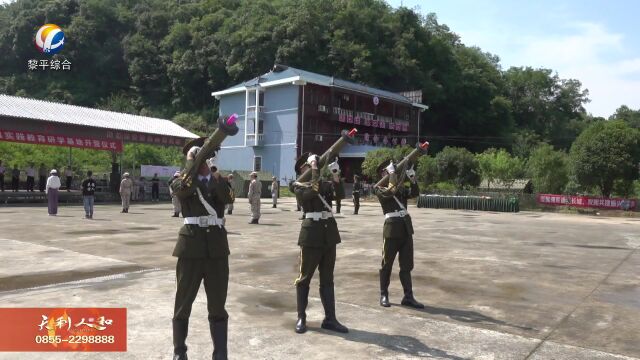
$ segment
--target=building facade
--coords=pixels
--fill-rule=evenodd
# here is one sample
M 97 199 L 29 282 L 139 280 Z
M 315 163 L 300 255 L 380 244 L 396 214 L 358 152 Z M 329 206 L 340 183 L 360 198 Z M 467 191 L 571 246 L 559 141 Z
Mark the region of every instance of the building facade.
M 239 114 L 239 134 L 226 139 L 220 151 L 220 168 L 227 170 L 256 170 L 272 172 L 283 184 L 295 177 L 294 165 L 296 160 L 303 152 L 322 154 L 337 140 L 342 130 L 357 128 L 356 144 L 346 146 L 339 155 L 343 176 L 350 180 L 354 174 L 359 174 L 361 165 L 367 152 L 383 146 L 407 145 L 414 146 L 418 140 L 420 112 L 428 108 L 421 104 L 419 98 L 410 98 L 416 93 L 403 95 L 281 65 L 277 65 L 268 73 L 230 88 L 212 93 L 220 102 L 219 107 L 221 115 Z

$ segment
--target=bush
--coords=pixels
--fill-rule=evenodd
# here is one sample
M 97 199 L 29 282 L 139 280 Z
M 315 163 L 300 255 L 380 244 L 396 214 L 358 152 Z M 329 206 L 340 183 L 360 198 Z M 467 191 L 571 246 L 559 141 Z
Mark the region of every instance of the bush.
M 477 187 L 480 183 L 479 166 L 478 161 L 472 153 L 463 148 L 446 147 L 435 157 L 437 169 L 439 174 L 438 178 L 442 181 L 448 181 L 454 184 L 458 189 L 462 189 L 470 187 Z
M 610 196 L 616 180 L 632 181 L 638 178 L 638 170 L 637 165 L 640 161 L 640 131 L 632 128 L 622 121 L 605 121 L 594 123 L 582 132 L 572 145 L 570 153 L 570 160 L 571 170 L 580 184 L 585 187 L 598 187 L 602 196 Z
M 527 169 L 533 183 L 534 191 L 538 193 L 545 193 L 560 194 L 565 188 L 569 180 L 567 165 L 567 155 L 563 152 L 554 150 L 552 146 L 547 144 L 542 144 L 533 151 L 527 163 Z

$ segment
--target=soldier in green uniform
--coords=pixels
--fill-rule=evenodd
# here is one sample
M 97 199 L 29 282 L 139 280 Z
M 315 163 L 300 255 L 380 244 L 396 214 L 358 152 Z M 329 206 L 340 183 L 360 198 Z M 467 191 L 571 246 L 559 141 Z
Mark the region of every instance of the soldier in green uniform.
M 378 187 L 374 189 L 382 208 L 385 218 L 383 237 L 382 264 L 379 272 L 380 278 L 380 305 L 384 307 L 390 307 L 388 292 L 393 263 L 397 253 L 399 255 L 400 279 L 404 292 L 404 296 L 400 304 L 415 308 L 424 308 L 424 305 L 415 300 L 412 289 L 411 272 L 414 266 L 413 251 L 413 229 L 411 219 L 407 211 L 407 199 L 418 197 L 419 191 L 413 168 L 407 170 L 399 168 L 400 176 L 396 173 L 395 167 L 393 161 L 379 165 L 378 173 L 389 174 L 389 184 L 385 187 Z M 405 174 L 411 183 L 408 189 L 404 184 Z
M 333 278 L 336 256 L 336 245 L 341 242 L 337 225 L 331 210 L 331 204 L 333 192 L 331 181 L 321 181 L 318 166 L 319 159 L 317 155 L 305 153 L 296 161 L 296 172 L 303 173 L 309 166 L 312 170 L 312 177 L 310 182 L 300 183 L 293 183 L 296 196 L 300 198 L 305 217 L 302 223 L 298 243 L 301 249 L 300 258 L 300 272 L 298 277 L 295 281 L 297 296 L 297 305 L 298 319 L 294 330 L 298 333 L 306 333 L 306 308 L 308 303 L 309 285 L 314 272 L 319 269 L 320 284 L 319 291 L 325 314 L 321 327 L 325 329 L 343 333 L 347 333 L 348 329 L 337 321 L 335 313 L 335 299 Z
M 226 179 L 216 170 L 214 157 L 198 166 L 198 175 L 193 178 L 181 177 L 171 183 L 172 191 L 180 200 L 184 223 L 179 232 L 177 243 L 172 255 L 178 257 L 176 268 L 177 286 L 173 323 L 174 360 L 185 360 L 187 348 L 185 343 L 188 331 L 188 323 L 193 303 L 203 279 L 207 298 L 208 318 L 214 349 L 212 359 L 227 359 L 227 333 L 228 315 L 225 309 L 229 272 L 228 257 L 230 253 L 227 238 L 227 232 L 224 226 L 224 214 L 225 204 L 231 203 L 231 195 Z M 187 168 L 205 141 L 205 137 L 189 142 L 183 150 L 187 157 Z
M 340 169 L 337 157 L 334 162 L 331 163 L 327 166 L 331 174 L 331 179 L 334 190 L 334 199 L 336 203 L 336 213 L 341 214 L 341 200 L 345 198 L 344 183 L 340 175 Z

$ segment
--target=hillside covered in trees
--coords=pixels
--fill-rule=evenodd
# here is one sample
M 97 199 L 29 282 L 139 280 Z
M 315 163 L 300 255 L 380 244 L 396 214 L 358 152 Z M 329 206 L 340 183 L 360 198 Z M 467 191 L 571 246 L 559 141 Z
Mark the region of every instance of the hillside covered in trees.
M 543 142 L 560 151 L 567 151 L 584 128 L 606 119 L 591 117 L 584 109 L 589 93 L 578 80 L 563 78 L 551 69 L 501 68 L 499 56 L 466 45 L 454 30 L 438 22 L 436 14 L 425 15 L 407 8 L 394 9 L 382 0 L 18 0 L 0 8 L 0 93 L 30 97 L 172 119 L 195 132 L 207 133 L 211 128 L 218 109 L 210 93 L 267 72 L 275 62 L 395 91 L 422 89 L 424 103 L 431 107 L 423 115 L 423 135 L 431 141 L 433 151 L 438 152 L 446 146 L 465 148 L 473 153 L 502 147 L 513 155 L 525 159 Z M 27 60 L 45 58 L 33 46 L 33 37 L 38 27 L 46 23 L 58 24 L 65 31 L 65 49 L 55 57 L 68 59 L 74 65 L 71 72 L 28 71 Z M 636 128 L 640 126 L 640 112 L 622 106 L 612 117 Z

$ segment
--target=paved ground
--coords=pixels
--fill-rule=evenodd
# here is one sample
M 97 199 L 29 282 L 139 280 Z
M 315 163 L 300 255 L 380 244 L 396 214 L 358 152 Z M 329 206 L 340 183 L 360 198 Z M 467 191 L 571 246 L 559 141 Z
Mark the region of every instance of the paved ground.
M 303 335 L 294 334 L 295 292 L 293 281 L 297 275 L 299 217 L 288 200 L 276 210 L 264 205 L 262 225 L 247 225 L 248 206 L 243 198 L 227 224 L 232 255 L 228 307 L 230 315 L 230 352 L 233 359 L 402 359 L 425 358 L 460 359 L 640 359 L 640 219 L 608 218 L 523 212 L 512 214 L 418 209 L 410 208 L 416 230 L 414 284 L 416 297 L 428 306 L 423 312 L 397 306 L 402 296 L 396 267 L 390 290 L 393 306 L 387 310 L 378 306 L 378 267 L 380 262 L 382 221 L 379 207 L 372 203 L 364 205 L 360 215 L 353 217 L 351 206 L 345 206 L 344 215 L 338 219 L 343 241 L 338 250 L 336 286 L 338 318 L 351 329 L 349 334 L 338 335 L 319 329 L 323 314 L 316 288 L 317 276 L 313 281 L 308 319 L 311 331 Z M 128 307 L 128 353 L 48 353 L 46 359 L 169 359 L 172 350 L 170 322 L 175 285 L 175 258 L 170 257 L 180 220 L 170 217 L 170 204 L 135 205 L 129 214 L 120 214 L 117 205 L 97 206 L 95 220 L 82 220 L 83 210 L 78 206 L 62 207 L 57 218 L 48 217 L 42 207 L 0 207 L 0 307 Z M 205 297 L 202 288 L 194 306 L 188 342 L 191 359 L 210 359 L 211 346 L 206 317 Z M 43 353 L 4 354 L 0 359 L 43 359 Z

